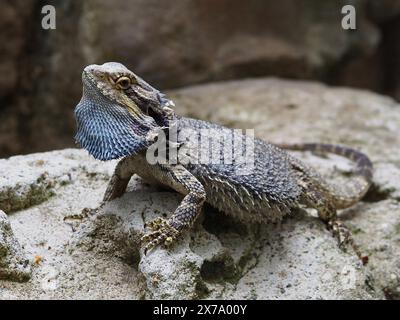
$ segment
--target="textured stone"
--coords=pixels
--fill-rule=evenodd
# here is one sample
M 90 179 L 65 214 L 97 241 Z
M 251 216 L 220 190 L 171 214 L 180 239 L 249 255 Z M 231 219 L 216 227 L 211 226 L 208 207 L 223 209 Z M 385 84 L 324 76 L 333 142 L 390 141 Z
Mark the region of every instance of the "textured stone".
M 13 190 L 28 190 L 44 172 L 48 173 L 54 195 L 41 203 L 13 213 L 8 217 L 15 235 L 25 250 L 27 259 L 40 262 L 34 264 L 32 280 L 22 285 L 0 280 L 0 298 L 106 298 L 133 299 L 170 298 L 323 299 L 367 299 L 398 298 L 399 274 L 399 185 L 400 160 L 396 142 L 400 132 L 400 108 L 392 99 L 363 91 L 329 87 L 311 82 L 260 79 L 210 84 L 171 92 L 179 113 L 211 120 L 234 127 L 255 128 L 256 135 L 270 141 L 279 142 L 318 141 L 347 144 L 368 153 L 375 165 L 374 184 L 364 200 L 352 208 L 340 212 L 341 218 L 350 225 L 363 251 L 369 255 L 369 264 L 363 268 L 352 252 L 346 253 L 339 250 L 335 240 L 312 212 L 298 211 L 278 225 L 256 226 L 245 226 L 207 207 L 192 231 L 168 251 L 157 248 L 144 257 L 139 246 L 139 239 L 144 229 L 144 223 L 157 216 L 170 215 L 181 199 L 180 195 L 151 187 L 135 176 L 130 183 L 127 193 L 99 210 L 82 210 L 86 207 L 95 208 L 99 203 L 116 162 L 99 162 L 89 157 L 85 151 L 72 149 L 14 157 L 0 162 L 3 174 L 1 182 Z M 319 157 L 308 153 L 296 153 L 305 161 L 316 167 L 333 182 L 345 181 L 351 167 L 351 162 L 336 156 Z
M 2 169 L 0 175 L 0 209 L 8 213 L 30 207 L 40 203 L 55 195 L 57 188 L 71 183 L 74 175 L 83 165 L 76 161 L 76 156 L 72 151 L 66 155 L 62 152 L 53 152 L 50 162 L 45 154 L 32 154 L 28 162 L 24 156 L 15 156 L 8 159 L 0 159 L 0 166 Z M 102 174 L 95 166 L 93 170 L 96 174 Z
M 22 282 L 29 280 L 31 276 L 31 268 L 29 260 L 27 260 L 21 247 L 12 230 L 10 223 L 7 218 L 6 214 L 0 210 L 0 279 L 13 281 Z
M 234 81 L 229 83 L 198 86 L 177 91 L 171 95 L 177 106 L 177 112 L 231 126 L 241 128 L 255 128 L 256 136 L 272 142 L 305 142 L 316 141 L 345 144 L 361 150 L 370 156 L 374 164 L 373 186 L 366 196 L 364 201 L 352 208 L 341 212 L 342 218 L 355 230 L 356 239 L 369 255 L 370 259 L 369 267 L 372 272 L 367 284 L 379 292 L 383 290 L 388 298 L 399 298 L 399 260 L 396 252 L 400 252 L 398 227 L 400 221 L 398 212 L 400 208 L 399 185 L 400 163 L 398 148 L 398 137 L 400 133 L 400 105 L 391 99 L 365 91 L 358 91 L 345 88 L 334 88 L 314 83 L 270 79 L 262 80 Z M 296 155 L 317 168 L 334 182 L 345 183 L 338 173 L 347 174 L 351 169 L 348 161 L 336 156 L 331 156 L 323 159 L 307 154 L 296 153 Z

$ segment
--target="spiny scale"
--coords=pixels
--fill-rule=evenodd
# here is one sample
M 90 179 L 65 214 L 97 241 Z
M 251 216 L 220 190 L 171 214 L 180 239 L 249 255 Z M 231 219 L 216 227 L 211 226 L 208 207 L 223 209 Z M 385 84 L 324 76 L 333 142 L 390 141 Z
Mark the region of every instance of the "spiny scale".
M 135 132 L 147 132 L 140 123 L 136 123 L 130 118 L 127 110 L 116 107 L 108 102 L 106 98 L 95 101 L 84 97 L 76 107 L 75 114 L 78 125 L 78 130 L 75 138 L 78 143 L 97 159 L 102 160 L 109 160 L 123 157 L 123 156 L 135 154 L 149 146 L 149 143 Z

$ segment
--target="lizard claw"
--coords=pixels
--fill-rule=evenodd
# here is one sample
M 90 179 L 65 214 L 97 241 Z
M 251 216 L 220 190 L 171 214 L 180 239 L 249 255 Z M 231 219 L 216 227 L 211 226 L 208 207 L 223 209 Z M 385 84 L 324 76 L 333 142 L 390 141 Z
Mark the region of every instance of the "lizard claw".
M 167 221 L 164 219 L 160 217 L 159 217 L 145 224 L 145 227 L 149 228 L 150 230 L 155 231 L 159 230 L 159 229 L 167 224 Z
M 150 221 L 147 225 L 153 232 L 146 234 L 141 238 L 141 243 L 145 244 L 144 249 L 144 254 L 146 255 L 148 251 L 160 244 L 164 244 L 164 246 L 169 247 L 179 235 L 179 231 L 170 225 L 168 221 L 162 218 L 157 218 L 157 219 Z

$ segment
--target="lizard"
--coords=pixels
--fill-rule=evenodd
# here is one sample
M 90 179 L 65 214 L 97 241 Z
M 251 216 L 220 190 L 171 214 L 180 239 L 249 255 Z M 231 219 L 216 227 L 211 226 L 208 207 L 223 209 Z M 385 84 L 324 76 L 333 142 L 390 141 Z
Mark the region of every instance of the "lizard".
M 183 199 L 168 219 L 160 217 L 145 225 L 146 232 L 141 239 L 144 253 L 159 245 L 171 246 L 185 231 L 190 230 L 200 213 L 205 202 L 222 212 L 246 223 L 266 223 L 278 221 L 298 208 L 313 208 L 338 240 L 339 246 L 344 248 L 350 245 L 365 264 L 368 258 L 362 255 L 349 230 L 338 217 L 337 210 L 347 208 L 358 202 L 367 192 L 372 182 L 373 166 L 369 158 L 363 153 L 346 146 L 316 143 L 275 145 L 256 138 L 252 140 L 253 161 L 251 170 L 245 170 L 249 164 L 238 161 L 218 163 L 195 161 L 183 157 L 177 161 L 152 162 L 148 160 L 148 154 L 157 141 L 164 137 L 165 147 L 163 151 L 169 156 L 175 151 L 188 146 L 196 152 L 208 154 L 214 150 L 216 144 L 189 144 L 187 136 L 182 138 L 179 133 L 189 130 L 191 138 L 195 140 L 204 132 L 211 131 L 211 138 L 218 136 L 234 136 L 233 140 L 246 140 L 246 134 L 235 134 L 234 129 L 205 121 L 184 117 L 174 113 L 174 103 L 166 95 L 149 84 L 122 64 L 115 62 L 108 62 L 101 65 L 90 65 L 84 68 L 82 75 L 83 90 L 82 97 L 75 109 L 77 128 L 75 140 L 95 158 L 102 161 L 120 159 L 105 191 L 102 205 L 124 194 L 132 174 L 136 174 L 148 182 L 158 184 L 182 194 Z M 315 169 L 296 158 L 286 150 L 320 151 L 333 153 L 352 159 L 356 165 L 353 175 L 345 185 L 336 185 L 322 177 Z M 222 141 L 219 146 L 233 149 L 232 145 Z M 174 139 L 169 133 L 172 128 L 178 133 Z

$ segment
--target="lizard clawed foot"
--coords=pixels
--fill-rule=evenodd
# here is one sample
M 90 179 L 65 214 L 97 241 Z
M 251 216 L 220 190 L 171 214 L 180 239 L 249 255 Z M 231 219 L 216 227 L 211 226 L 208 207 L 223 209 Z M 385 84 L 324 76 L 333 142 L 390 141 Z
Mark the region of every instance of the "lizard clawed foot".
M 77 214 L 71 214 L 64 216 L 63 221 L 74 220 L 82 220 L 88 217 L 88 216 L 93 214 L 97 209 L 93 209 L 89 208 L 85 207 L 87 208 L 82 209 L 81 213 Z
M 347 246 L 350 246 L 364 265 L 368 263 L 368 256 L 363 255 L 354 240 L 350 230 L 348 228 L 342 221 L 338 220 L 332 220 L 328 224 L 332 231 L 334 235 L 338 240 L 338 244 L 340 249 L 344 251 L 346 251 Z
M 145 244 L 144 249 L 144 254 L 146 255 L 148 251 L 160 244 L 164 244 L 167 247 L 169 247 L 179 235 L 179 231 L 170 225 L 168 221 L 162 218 L 158 218 L 153 220 L 145 225 L 150 228 L 153 232 L 146 234 L 141 238 L 141 243 Z
M 67 215 L 63 218 L 63 221 L 72 220 L 82 220 L 90 216 L 92 216 L 98 214 L 101 209 L 103 209 L 103 208 L 107 202 L 103 200 L 97 208 L 90 208 L 84 207 L 86 208 L 82 209 L 81 213 L 77 214 L 73 214 Z
M 145 227 L 146 227 L 153 231 L 156 231 L 168 224 L 166 220 L 160 217 L 155 219 L 147 223 L 145 223 Z

